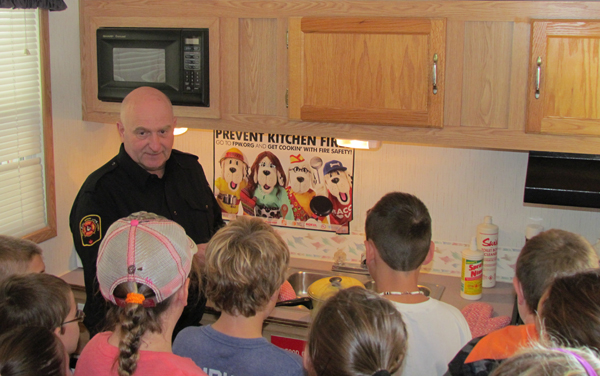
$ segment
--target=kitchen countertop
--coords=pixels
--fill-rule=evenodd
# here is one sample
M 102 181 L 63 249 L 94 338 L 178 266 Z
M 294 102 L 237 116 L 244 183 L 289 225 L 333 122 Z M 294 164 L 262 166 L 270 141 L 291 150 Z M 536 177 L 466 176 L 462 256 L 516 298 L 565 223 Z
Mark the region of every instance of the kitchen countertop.
M 460 279 L 456 277 L 432 274 L 428 273 L 421 273 L 419 279 L 419 283 L 425 283 L 441 285 L 445 287 L 444 291 L 440 300 L 456 307 L 460 310 L 470 303 L 479 302 L 483 302 L 492 305 L 494 312 L 493 316 L 507 316 L 511 317 L 514 304 L 514 289 L 512 283 L 497 282 L 495 287 L 491 288 L 483 289 L 482 299 L 474 301 L 467 300 L 460 297 Z M 307 326 L 310 321 L 310 312 L 305 307 L 276 307 L 267 320 L 267 322 L 301 326 Z M 331 271 L 332 262 L 295 258 L 291 258 L 290 267 L 294 269 L 306 270 Z M 344 275 L 352 275 L 344 273 Z
M 466 300 L 460 297 L 460 279 L 456 277 L 432 274 L 428 273 L 421 273 L 418 282 L 442 285 L 445 289 L 440 300 L 461 309 L 467 305 L 474 302 L 482 302 L 491 304 L 494 310 L 494 316 L 511 316 L 514 303 L 514 290 L 511 283 L 497 282 L 495 288 L 483 289 L 482 299 L 475 301 Z M 276 307 L 269 318 L 268 322 L 297 326 L 307 326 L 310 321 L 310 311 L 305 308 L 301 307 Z M 303 270 L 331 271 L 332 261 L 326 261 L 292 258 L 290 264 L 291 268 Z M 71 285 L 74 290 L 80 291 L 84 291 L 83 273 L 83 269 L 76 269 L 61 276 L 61 278 Z
M 69 284 L 72 289 L 77 291 L 81 291 L 85 292 L 84 278 L 83 271 L 82 267 L 77 269 L 73 270 L 64 274 L 59 277 Z

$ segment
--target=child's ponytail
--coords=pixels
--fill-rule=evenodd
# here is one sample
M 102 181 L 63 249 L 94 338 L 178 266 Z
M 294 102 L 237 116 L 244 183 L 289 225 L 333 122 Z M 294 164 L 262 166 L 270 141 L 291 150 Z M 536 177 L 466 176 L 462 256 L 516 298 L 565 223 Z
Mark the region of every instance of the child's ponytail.
M 144 285 L 131 282 L 127 282 L 117 286 L 114 292 L 114 297 L 122 299 L 126 303 L 122 306 L 112 306 L 108 315 L 109 324 L 112 324 L 112 328 L 119 331 L 119 341 L 118 372 L 119 376 L 129 376 L 133 375 L 137 367 L 142 336 L 148 331 L 156 333 L 161 333 L 160 316 L 169 306 L 172 300 L 172 296 L 153 307 L 145 307 L 143 303 L 145 299 L 153 299 L 154 293 L 151 289 Z

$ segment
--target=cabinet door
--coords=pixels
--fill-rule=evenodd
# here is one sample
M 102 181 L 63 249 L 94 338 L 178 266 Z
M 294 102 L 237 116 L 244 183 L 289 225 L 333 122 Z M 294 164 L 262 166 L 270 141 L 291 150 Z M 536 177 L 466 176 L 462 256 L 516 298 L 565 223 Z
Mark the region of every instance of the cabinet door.
M 444 19 L 398 18 L 340 18 L 313 17 L 289 19 L 289 50 L 290 72 L 289 99 L 289 118 L 310 121 L 414 126 L 419 127 L 443 127 L 443 117 L 445 44 L 446 23 Z
M 600 135 L 600 21 L 550 21 L 544 20 L 532 22 L 532 44 L 529 74 L 527 132 L 576 135 Z

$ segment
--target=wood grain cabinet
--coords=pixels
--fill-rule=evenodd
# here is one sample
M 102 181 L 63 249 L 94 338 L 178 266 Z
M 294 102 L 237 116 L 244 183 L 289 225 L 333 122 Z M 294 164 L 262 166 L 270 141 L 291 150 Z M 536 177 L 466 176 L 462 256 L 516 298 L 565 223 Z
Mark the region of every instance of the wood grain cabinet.
M 568 20 L 537 20 L 532 22 L 532 39 L 528 91 L 528 111 L 527 132 L 566 135 L 585 135 L 600 136 L 600 21 Z
M 422 18 L 356 17 L 306 17 L 289 19 L 289 117 L 296 120 L 342 123 L 374 124 L 441 128 L 443 124 L 444 80 L 446 25 L 445 19 Z
M 97 100 L 96 29 L 103 26 L 122 27 L 209 27 L 210 33 L 211 108 L 174 106 L 179 125 L 184 127 L 390 141 L 411 144 L 467 148 L 600 154 L 600 1 L 519 0 L 515 1 L 448 0 L 318 0 L 254 0 L 173 0 L 167 8 L 162 0 L 79 0 L 80 13 L 83 120 L 112 123 L 118 120 L 119 104 Z M 541 60 L 539 98 L 535 98 L 538 56 Z M 434 58 L 437 54 L 436 77 L 437 94 L 433 93 Z
M 206 119 L 217 119 L 221 118 L 220 105 L 220 66 L 218 57 L 220 53 L 220 29 L 218 17 L 168 16 L 164 9 L 161 13 L 157 12 L 154 16 L 123 16 L 119 10 L 119 6 L 115 0 L 107 9 L 103 9 L 103 15 L 93 12 L 89 14 L 84 11 L 80 25 L 81 39 L 81 57 L 82 113 L 82 120 L 109 123 L 115 123 L 119 120 L 120 102 L 106 102 L 98 99 L 98 91 L 96 30 L 101 27 L 133 27 L 156 28 L 209 28 L 209 42 L 210 102 L 210 107 L 180 106 L 174 106 L 174 112 L 178 119 L 178 125 L 184 127 L 191 127 Z M 86 1 L 87 4 L 98 2 Z M 119 13 L 118 15 L 110 15 L 113 13 Z

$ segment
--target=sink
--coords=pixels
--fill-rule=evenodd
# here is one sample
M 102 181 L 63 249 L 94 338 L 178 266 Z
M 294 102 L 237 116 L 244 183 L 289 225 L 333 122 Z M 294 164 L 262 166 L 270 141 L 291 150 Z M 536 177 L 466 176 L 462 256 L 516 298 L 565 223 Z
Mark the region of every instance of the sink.
M 298 297 L 309 297 L 308 288 L 312 283 L 323 278 L 335 276 L 345 276 L 354 278 L 364 284 L 371 282 L 373 282 L 369 275 L 359 275 L 355 274 L 310 270 L 305 270 L 289 269 L 287 280 L 290 284 Z
M 348 276 L 356 279 L 363 283 L 368 290 L 376 291 L 375 281 L 372 280 L 369 275 L 362 275 L 309 270 L 299 270 L 291 268 L 288 272 L 287 280 L 290 284 L 299 298 L 309 297 L 308 292 L 308 287 L 314 282 L 320 279 L 331 276 L 342 275 Z M 419 289 L 424 292 L 425 295 L 439 300 L 444 292 L 445 287 L 440 285 L 427 283 L 419 283 Z
M 431 289 L 423 285 L 418 285 L 419 290 L 422 291 L 425 296 L 430 296 L 431 294 Z M 375 281 L 370 281 L 365 284 L 365 286 L 366 288 L 373 291 L 376 291 Z
M 308 287 L 314 282 L 320 279 L 324 278 L 328 276 L 333 276 L 333 274 L 323 273 L 319 272 L 305 271 L 296 271 L 288 276 L 287 280 L 291 285 L 295 292 L 298 297 L 309 297 L 308 292 Z
M 437 300 L 440 300 L 445 288 L 444 286 L 435 284 L 427 283 L 420 283 L 417 288 L 423 292 L 425 296 L 431 297 Z M 376 291 L 375 281 L 370 281 L 365 283 L 365 287 L 371 290 Z

